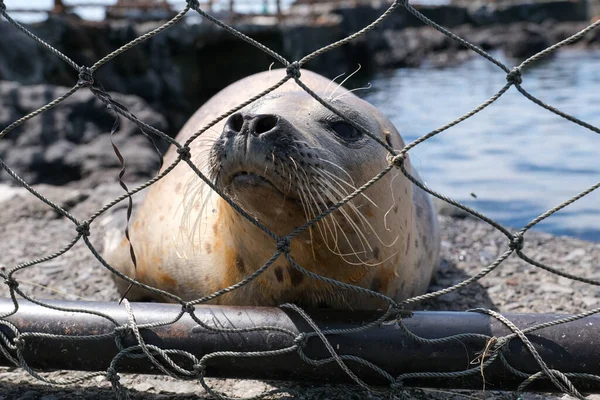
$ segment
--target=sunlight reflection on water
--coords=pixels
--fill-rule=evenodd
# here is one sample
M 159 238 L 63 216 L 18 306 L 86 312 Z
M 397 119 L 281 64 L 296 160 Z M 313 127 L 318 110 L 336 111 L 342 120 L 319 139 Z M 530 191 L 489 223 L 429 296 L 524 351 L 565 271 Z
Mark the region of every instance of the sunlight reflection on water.
M 495 103 L 478 114 L 410 150 L 412 160 L 429 186 L 476 209 L 510 227 L 520 228 L 539 215 L 600 181 L 600 135 L 566 120 L 536 105 L 512 88 Z M 377 106 L 390 117 L 408 143 L 468 112 L 495 94 L 506 83 L 504 71 L 480 57 L 475 58 L 458 66 L 442 68 L 401 69 L 372 78 L 373 89 L 363 94 L 364 98 Z M 600 128 L 600 52 L 567 50 L 524 71 L 522 87 L 545 102 Z M 558 234 L 569 235 L 600 242 L 600 188 L 542 223 L 536 229 Z

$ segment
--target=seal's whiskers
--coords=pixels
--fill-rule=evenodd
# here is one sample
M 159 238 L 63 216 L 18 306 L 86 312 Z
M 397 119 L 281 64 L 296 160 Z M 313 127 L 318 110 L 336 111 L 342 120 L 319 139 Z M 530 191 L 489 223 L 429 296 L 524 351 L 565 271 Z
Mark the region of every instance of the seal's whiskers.
M 306 189 L 305 193 L 308 207 L 311 212 L 310 219 L 315 217 L 324 211 L 320 209 L 319 204 L 314 197 L 312 187 L 311 181 L 305 171 L 302 168 L 303 177 L 299 176 L 300 180 L 306 185 Z M 333 240 L 337 245 L 337 233 L 336 228 L 332 230 L 326 217 L 316 224 L 327 246 L 328 245 L 327 236 L 321 229 L 321 225 L 325 225 L 324 228 L 330 232 Z
M 386 230 L 391 231 L 391 228 L 388 228 L 387 220 L 388 216 L 396 204 L 396 198 L 393 193 L 393 184 L 394 180 L 398 177 L 399 173 L 398 171 L 394 171 L 395 173 L 391 180 L 390 181 L 390 190 L 392 201 L 392 203 L 389 208 L 384 215 L 384 226 Z
M 317 157 L 318 160 L 328 164 L 336 168 L 341 171 L 344 175 L 348 177 L 352 183 L 353 187 L 355 185 L 352 176 L 343 168 L 339 165 L 329 160 L 324 159 Z M 322 168 L 321 168 L 321 170 L 326 170 Z
M 374 235 L 381 244 L 386 247 L 391 247 L 395 244 L 398 239 L 398 235 L 389 245 L 385 243 L 369 221 L 363 214 L 356 206 L 352 200 L 345 205 L 352 210 L 357 217 L 362 226 L 369 229 Z M 323 179 L 323 175 L 319 182 L 327 186 L 329 190 L 332 190 L 335 194 L 341 198 L 345 197 L 349 194 L 343 187 L 339 186 L 341 191 L 334 187 L 332 180 Z M 372 204 L 378 208 L 377 204 L 371 201 Z M 365 236 L 365 240 L 368 244 L 369 242 Z M 350 187 L 354 192 L 355 188 Z M 342 207 L 338 210 L 342 211 Z M 367 196 L 364 197 L 370 200 Z M 370 251 L 371 249 L 370 245 L 369 247 Z M 338 201 L 340 199 L 335 199 Z M 364 237 L 364 233 L 362 236 Z
M 313 167 L 313 170 L 319 175 L 324 178 L 328 179 L 330 178 L 338 182 L 345 183 L 351 191 L 349 192 L 345 191 L 344 197 L 356 191 L 357 189 L 354 182 L 350 183 L 345 181 L 340 177 L 324 169 L 318 169 Z M 364 198 L 376 208 L 381 209 L 378 205 L 363 192 L 359 195 Z M 324 176 L 326 174 L 328 178 Z
M 339 211 L 349 223 L 350 226 L 354 229 L 358 236 L 363 249 L 362 251 L 357 251 L 354 247 L 351 240 L 347 236 L 345 231 L 333 214 L 328 215 L 333 221 L 336 227 L 339 227 L 342 235 L 348 244 L 350 248 L 351 252 L 347 253 L 342 253 L 337 245 L 338 251 L 333 253 L 343 258 L 344 262 L 350 265 L 357 266 L 363 266 L 368 265 L 367 261 L 362 259 L 359 255 L 367 255 L 368 253 L 365 248 L 365 242 L 368 246 L 368 242 L 366 241 L 366 237 L 361 236 L 362 232 L 343 209 L 341 208 L 336 211 Z M 355 256 L 360 262 L 354 262 L 347 258 L 352 256 Z M 369 250 L 369 252 L 373 250 Z
M 337 238 L 337 227 L 333 224 L 333 230 L 327 217 L 319 221 L 316 225 L 319 230 L 322 237 L 326 246 L 331 252 L 335 253 L 335 249 L 334 251 L 329 244 L 328 236 L 327 235 L 327 230 L 331 234 L 332 242 L 337 249 L 338 236 Z M 307 186 L 305 193 L 308 206 L 312 214 L 310 218 L 311 219 L 322 213 L 325 210 L 321 210 L 319 203 L 316 200 L 313 194 L 314 190 L 312 191 L 313 185 L 304 171 L 303 171 L 305 175 L 304 182 Z
M 359 253 L 366 253 L 365 243 L 370 253 L 372 249 L 366 236 L 355 221 L 350 217 L 348 213 L 344 208 L 346 206 L 350 206 L 351 202 L 344 205 L 336 210 L 345 218 L 348 223 L 353 229 L 357 235 L 363 248 L 363 251 Z M 336 188 L 332 186 L 331 182 L 321 181 L 321 183 L 325 185 L 327 189 L 325 192 L 326 195 L 330 201 L 335 201 L 337 196 L 343 195 Z M 352 246 L 347 237 L 348 243 L 351 247 Z
M 202 218 L 209 202 L 211 193 L 200 179 L 198 177 L 198 183 L 189 186 L 182 201 L 183 205 L 182 223 L 180 233 L 181 236 L 185 235 L 190 243 L 191 244 L 195 244 L 196 235 L 200 236 L 200 244 L 202 240 L 202 225 L 201 227 Z M 200 204 L 196 216 L 193 221 L 191 220 L 194 209 L 198 203 Z M 206 232 L 207 226 L 205 225 L 204 229 Z M 194 188 L 193 192 L 190 188 Z M 191 191 L 191 195 L 187 193 Z
M 361 69 L 361 65 L 359 64 L 358 63 L 358 68 L 342 81 L 332 92 L 328 97 L 327 100 L 331 100 L 331 99 L 337 90 L 341 87 L 342 87 L 345 82 L 353 76 Z
M 351 265 L 356 266 L 376 267 L 385 263 L 394 257 L 399 252 L 395 252 L 384 259 L 376 263 L 369 262 L 368 260 L 363 260 L 359 255 L 366 255 L 367 251 L 356 251 L 347 237 L 344 232 L 344 230 L 335 219 L 332 213 L 329 217 L 333 218 L 335 222 L 340 228 L 352 250 L 352 253 L 340 253 L 342 252 L 333 253 L 343 258 L 345 262 Z M 346 211 L 341 208 L 338 209 L 358 234 L 364 249 L 364 243 L 366 242 L 369 246 L 370 252 L 373 252 L 366 237 L 353 221 Z M 372 230 L 384 246 L 391 247 L 395 244 L 398 239 L 398 235 L 393 243 L 389 245 L 385 245 L 379 237 L 377 236 L 375 231 L 371 228 Z M 346 258 L 351 256 L 356 256 L 359 260 L 359 262 L 354 262 Z M 360 237 L 361 233 L 363 237 Z M 363 214 L 356 214 L 359 215 Z
M 370 82 L 367 85 L 367 86 L 355 88 L 341 94 L 331 100 L 332 101 L 340 100 L 341 99 L 345 96 L 351 93 L 361 90 L 368 90 L 372 88 L 372 86 Z
M 306 220 L 307 221 L 311 219 L 308 211 L 306 203 L 307 201 L 304 193 L 306 189 L 303 182 L 299 180 L 298 190 L 298 194 L 300 199 L 300 203 L 302 207 Z M 314 248 L 314 240 L 312 226 L 308 228 L 311 246 L 311 250 L 312 254 L 314 260 L 316 260 L 316 254 Z M 290 188 L 291 186 L 291 175 L 290 177 Z
M 326 87 L 326 88 L 324 92 L 324 98 L 327 98 L 327 92 L 329 89 L 332 83 L 333 83 L 339 78 L 346 74 L 345 72 L 338 75 L 330 81 Z
M 327 218 L 331 218 L 333 223 L 336 228 L 339 227 L 342 234 L 351 248 L 353 253 L 347 255 L 358 255 L 359 253 L 366 254 L 365 244 L 370 247 L 365 235 L 357 224 L 352 220 L 344 209 L 341 207 L 336 210 L 346 219 L 348 223 L 353 229 L 357 235 L 364 250 L 358 253 L 354 248 L 352 243 L 346 235 L 344 230 L 339 223 L 334 215 L 335 213 L 330 214 Z M 329 180 L 317 179 L 317 182 L 320 183 L 322 190 L 315 190 L 326 210 L 330 207 L 329 203 L 339 201 L 332 192 L 340 193 Z M 321 195 L 322 192 L 327 198 L 326 201 Z M 339 251 L 339 245 L 336 240 L 336 247 Z M 338 251 L 338 255 L 343 256 L 345 255 Z

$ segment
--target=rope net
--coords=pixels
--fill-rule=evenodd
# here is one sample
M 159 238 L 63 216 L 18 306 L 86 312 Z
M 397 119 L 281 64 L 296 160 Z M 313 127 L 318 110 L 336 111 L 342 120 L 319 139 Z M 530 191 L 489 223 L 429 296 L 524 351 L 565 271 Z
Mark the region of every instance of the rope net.
M 182 306 L 178 318 L 160 325 L 174 323 L 187 313 L 200 325 L 205 326 L 194 314 L 194 306 L 205 303 L 248 284 L 269 269 L 277 259 L 284 258 L 295 270 L 311 279 L 321 280 L 339 290 L 350 290 L 385 301 L 388 306 L 381 316 L 359 329 L 367 330 L 388 319 L 396 318 L 405 332 L 417 342 L 430 342 L 469 339 L 480 340 L 485 360 L 471 368 L 455 372 L 415 373 L 394 376 L 365 359 L 343 354 L 328 343 L 328 335 L 347 333 L 321 330 L 301 308 L 292 304 L 281 305 L 302 317 L 315 331 L 294 337 L 294 345 L 276 350 L 277 355 L 296 351 L 304 361 L 317 367 L 334 362 L 358 385 L 368 390 L 380 392 L 381 388 L 371 387 L 352 371 L 350 360 L 371 369 L 388 382 L 388 390 L 392 392 L 402 389 L 404 381 L 411 378 L 453 378 L 481 374 L 483 369 L 499 359 L 510 372 L 524 379 L 517 392 L 523 391 L 536 379 L 549 379 L 560 391 L 578 398 L 585 398 L 569 380 L 574 377 L 599 381 L 600 376 L 563 372 L 550 368 L 540 356 L 526 335 L 537 330 L 567 323 L 600 312 L 600 307 L 573 316 L 521 330 L 498 312 L 487 309 L 475 309 L 470 312 L 485 313 L 501 322 L 513 332 L 503 337 L 469 334 L 452 336 L 441 339 L 427 339 L 410 332 L 402 323 L 399 312 L 407 305 L 456 291 L 479 280 L 502 265 L 503 261 L 514 254 L 531 265 L 559 276 L 597 286 L 600 282 L 584 277 L 572 275 L 530 258 L 524 253 L 527 230 L 600 187 L 599 182 L 539 216 L 517 231 L 512 231 L 486 216 L 430 188 L 412 175 L 404 166 L 410 150 L 480 112 L 495 102 L 512 87 L 538 106 L 596 133 L 600 133 L 600 129 L 545 103 L 527 91 L 524 86 L 524 73 L 528 67 L 561 47 L 576 41 L 600 25 L 598 21 L 570 37 L 544 50 L 513 67 L 507 66 L 491 55 L 429 19 L 412 6 L 408 0 L 396 0 L 375 20 L 350 36 L 319 49 L 297 61 L 289 61 L 279 54 L 205 12 L 196 0 L 188 0 L 185 8 L 169 21 L 105 56 L 90 67 L 78 64 L 14 20 L 6 11 L 4 1 L 0 0 L 0 12 L 11 24 L 76 70 L 80 77 L 71 89 L 39 109 L 15 121 L 0 132 L 0 139 L 25 122 L 51 109 L 79 90 L 89 90 L 117 115 L 133 122 L 147 135 L 165 140 L 177 148 L 177 158 L 158 175 L 140 186 L 130 190 L 125 185 L 123 194 L 86 219 L 77 217 L 32 187 L 0 159 L 0 166 L 24 188 L 73 224 L 73 239 L 58 251 L 37 259 L 23 262 L 0 272 L 14 304 L 14 311 L 0 315 L 0 324 L 13 333 L 12 338 L 0 333 L 0 349 L 6 358 L 41 381 L 64 386 L 102 375 L 110 381 L 118 399 L 128 398 L 127 392 L 119 382 L 118 361 L 125 357 L 145 357 L 165 374 L 185 379 L 197 379 L 209 393 L 218 398 L 228 398 L 221 393 L 212 390 L 205 380 L 209 360 L 216 357 L 260 357 L 276 354 L 272 352 L 258 353 L 229 352 L 209 354 L 200 359 L 189 353 L 172 349 L 162 349 L 145 343 L 140 333 L 142 329 L 153 329 L 153 325 L 137 324 L 128 302 L 124 301 L 130 317 L 128 324 L 119 324 L 108 315 L 83 309 L 68 309 L 54 306 L 35 299 L 22 290 L 15 275 L 18 271 L 38 265 L 61 256 L 81 240 L 107 270 L 137 287 L 165 297 Z M 190 153 L 190 144 L 213 126 L 248 105 L 264 97 L 288 81 L 293 81 L 314 99 L 363 134 L 377 142 L 387 150 L 387 167 L 351 193 L 285 236 L 278 235 L 249 214 L 232 199 L 218 189 L 193 162 Z M 360 195 L 393 170 L 397 170 L 421 189 L 485 222 L 503 234 L 506 240 L 504 253 L 476 274 L 452 286 L 397 302 L 378 292 L 331 279 L 308 271 L 296 262 L 290 252 L 291 243 L 302 233 Z M 401 6 L 418 19 L 492 63 L 506 76 L 506 82 L 492 97 L 455 120 L 420 137 L 400 150 L 395 150 L 367 129 L 349 118 L 305 84 L 302 79 L 302 67 L 312 59 L 342 46 L 376 28 L 383 20 Z M 273 242 L 273 256 L 261 267 L 235 284 L 198 299 L 186 301 L 175 295 L 141 283 L 119 272 L 105 261 L 89 239 L 95 221 L 110 209 L 163 178 L 179 164 L 186 164 L 203 181 L 241 215 L 269 236 Z M 122 53 L 177 24 L 188 13 L 196 12 L 202 17 L 272 57 L 275 63 L 285 68 L 286 76 L 268 89 L 218 116 L 182 144 L 165 133 L 141 121 L 124 106 L 114 101 L 96 80 L 94 74 L 102 66 Z M 41 333 L 22 333 L 6 318 L 17 313 L 19 306 L 17 295 L 38 305 L 65 312 L 90 313 L 111 321 L 115 325 L 113 334 L 120 351 L 107 371 L 90 373 L 77 378 L 57 380 L 47 378 L 30 368 L 21 350 L 28 339 Z M 540 371 L 533 374 L 522 372 L 507 363 L 503 351 L 511 340 L 520 340 L 536 361 Z M 311 359 L 302 349 L 310 337 L 319 338 L 331 356 L 324 359 Z M 120 340 L 126 334 L 134 334 L 138 345 L 125 347 Z M 209 327 L 221 333 L 241 332 L 241 330 Z M 250 398 L 261 398 L 287 391 L 281 389 Z M 184 358 L 193 367 L 185 369 L 180 361 Z M 265 326 L 254 329 L 269 331 L 277 328 Z

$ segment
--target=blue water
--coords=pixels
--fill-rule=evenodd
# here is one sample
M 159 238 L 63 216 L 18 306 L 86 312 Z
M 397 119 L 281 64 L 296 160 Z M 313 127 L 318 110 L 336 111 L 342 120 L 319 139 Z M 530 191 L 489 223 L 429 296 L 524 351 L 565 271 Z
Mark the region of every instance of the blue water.
M 469 119 L 416 146 L 410 153 L 414 164 L 430 187 L 483 213 L 510 227 L 520 228 L 539 215 L 600 181 L 600 135 L 566 120 L 536 105 L 512 88 L 495 103 Z M 390 73 L 377 75 L 371 82 L 374 88 L 361 95 L 367 100 L 379 107 L 389 116 L 408 143 L 466 113 L 492 96 L 506 83 L 505 74 L 497 67 L 479 56 L 461 65 L 445 68 L 400 69 Z M 523 72 L 523 87 L 543 101 L 600 128 L 600 52 L 568 50 Z M 544 221 L 534 229 L 561 235 L 568 235 L 600 242 L 600 188 Z

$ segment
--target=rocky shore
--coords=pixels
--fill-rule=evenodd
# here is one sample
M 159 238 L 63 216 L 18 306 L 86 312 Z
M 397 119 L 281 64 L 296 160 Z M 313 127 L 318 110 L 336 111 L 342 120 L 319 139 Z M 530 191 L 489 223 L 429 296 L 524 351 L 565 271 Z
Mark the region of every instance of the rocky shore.
M 127 162 L 126 180 L 130 188 L 156 174 L 159 157 L 152 145 L 134 124 L 121 117 L 115 126 L 116 116 L 87 90 L 81 90 L 53 109 L 24 124 L 0 140 L 0 158 L 40 192 L 82 221 L 123 193 L 116 180 L 120 165 L 110 142 L 111 136 Z M 113 97 L 143 121 L 173 135 L 197 107 L 219 89 L 245 75 L 269 68 L 270 57 L 211 25 L 178 25 L 117 57 L 98 71 L 96 78 Z M 503 312 L 538 312 L 577 313 L 600 306 L 600 289 L 541 271 L 512 256 L 496 270 L 475 284 L 421 305 L 426 310 L 465 310 L 477 307 L 491 308 Z M 586 27 L 588 23 L 578 8 L 568 8 L 577 2 L 561 1 L 544 10 L 536 6 L 494 10 L 453 5 L 442 14 L 434 8 L 423 11 L 449 28 L 455 33 L 486 50 L 501 50 L 518 61 Z M 361 39 L 312 62 L 307 66 L 330 77 L 352 70 L 361 62 L 366 73 L 398 67 L 415 67 L 426 64 L 444 67 L 473 55 L 438 32 L 400 14 Z M 0 130 L 67 91 L 77 81 L 76 71 L 4 21 L 0 23 Z M 4 172 L 0 172 L 0 267 L 11 268 L 20 263 L 54 253 L 75 237 L 75 226 L 19 186 Z M 115 301 L 119 297 L 109 274 L 81 242 L 61 257 L 18 272 L 16 277 L 22 290 L 40 299 Z M 469 217 L 441 215 L 443 263 L 429 290 L 445 288 L 477 273 L 508 248 L 507 239 L 485 223 Z M 152 24 L 91 23 L 72 18 L 53 18 L 30 28 L 79 64 L 89 65 L 111 51 L 157 26 Z M 254 26 L 240 24 L 241 30 L 290 59 L 296 59 L 361 27 L 365 23 L 343 9 L 331 10 L 324 23 L 314 25 Z M 247 397 L 281 386 L 299 390 L 301 399 L 413 399 L 514 398 L 513 394 L 493 391 L 494 387 L 472 392 L 409 388 L 402 396 L 391 397 L 369 394 L 348 386 L 309 387 L 294 384 L 211 378 L 209 385 L 229 395 Z M 600 280 L 600 244 L 533 231 L 526 234 L 524 252 L 529 257 L 575 275 Z M 101 378 L 61 388 L 44 386 L 21 369 L 0 368 L 0 399 L 105 399 L 113 396 L 109 383 Z M 128 388 L 132 399 L 210 399 L 198 383 L 173 380 L 164 376 L 124 375 L 120 381 Z M 600 30 L 593 31 L 573 46 L 600 48 Z M 90 240 L 101 251 L 103 230 L 101 218 L 92 226 Z M 571 399 L 565 396 L 526 394 L 523 399 Z M 51 378 L 75 377 L 80 373 L 61 371 L 46 373 Z M 363 16 L 377 17 L 382 10 L 361 10 Z M 0 284 L 0 296 L 8 296 L 7 286 Z M 159 151 L 165 151 L 165 143 L 157 142 Z
M 558 277 L 535 268 L 512 256 L 496 270 L 481 280 L 457 292 L 445 295 L 420 307 L 429 310 L 465 310 L 478 307 L 492 308 L 501 312 L 540 312 L 577 313 L 600 306 L 600 290 L 596 287 Z M 20 263 L 51 254 L 66 245 L 76 234 L 74 225 L 23 189 L 0 183 L 0 240 L 1 267 L 11 268 Z M 119 296 L 109 274 L 81 242 L 63 256 L 19 272 L 16 276 L 22 290 L 40 299 L 116 301 Z M 88 143 L 80 139 L 80 144 L 60 153 L 68 160 L 88 160 L 87 156 L 78 155 L 78 147 L 95 156 L 89 157 L 90 164 L 73 162 L 83 178 L 60 185 L 35 184 L 36 189 L 80 219 L 84 219 L 124 192 L 117 183 L 117 164 L 107 164 L 112 149 L 106 135 L 95 138 L 91 135 Z M 487 225 L 472 218 L 441 216 L 440 220 L 443 237 L 443 263 L 430 287 L 431 292 L 449 286 L 477 273 L 508 248 L 508 239 Z M 525 237 L 525 255 L 575 275 L 600 280 L 600 244 L 530 231 Z M 21 369 L 0 368 L 0 398 L 39 399 L 49 400 L 78 398 L 87 400 L 110 398 L 112 394 L 109 383 L 100 378 L 64 387 L 45 387 Z M 300 399 L 364 399 L 381 400 L 389 398 L 366 393 L 350 386 L 332 385 L 317 387 L 289 383 L 250 381 L 230 379 L 210 379 L 209 384 L 218 390 L 233 396 L 249 396 L 279 387 L 297 389 L 301 394 Z M 179 381 L 163 376 L 123 375 L 121 381 L 129 389 L 132 399 L 210 399 L 198 383 Z M 155 156 L 146 141 L 137 142 L 126 123 L 118 134 L 129 140 L 119 146 L 137 172 L 127 180 L 131 188 L 141 176 L 151 176 L 155 171 Z M 489 384 L 484 391 L 454 391 L 427 389 L 410 389 L 393 399 L 461 399 L 467 397 L 498 399 L 511 399 L 514 395 L 495 391 Z M 100 219 L 92 226 L 90 240 L 101 251 L 103 227 Z M 32 181 L 44 181 L 48 176 L 22 165 L 22 172 Z M 52 379 L 80 376 L 78 372 L 58 371 L 44 374 Z M 522 399 L 570 399 L 557 395 L 543 395 L 527 394 Z M 149 109 L 135 109 L 138 115 L 155 118 L 159 125 L 163 120 Z M 51 158 L 48 152 L 41 152 L 47 170 Z M 8 296 L 7 287 L 0 284 L 0 296 Z M 9 149 L 7 153 L 15 153 L 14 163 L 23 158 Z M 112 123 L 112 116 L 106 115 L 104 124 Z M 125 96 L 119 100 L 126 102 L 137 99 Z M 52 141 L 59 147 L 63 136 Z M 70 132 L 67 124 L 60 132 Z M 10 143 L 20 139 L 18 135 Z
M 211 50 L 199 48 L 190 40 L 186 48 L 177 49 L 183 38 L 190 39 L 184 32 L 177 31 L 177 26 L 166 32 L 179 38 L 171 40 L 166 35 L 151 39 L 142 48 L 134 47 L 98 71 L 97 80 L 121 103 L 143 121 L 173 136 L 198 106 L 226 84 L 249 73 L 268 68 L 270 61 L 268 57 L 258 61 L 250 46 L 238 43 L 246 52 L 224 51 L 217 46 Z M 60 105 L 25 123 L 0 141 L 0 157 L 31 183 L 61 184 L 82 179 L 95 179 L 96 172 L 121 168 L 107 137 L 115 122 L 115 115 L 88 90 L 80 90 Z M 42 50 L 28 38 L 20 38 L 20 32 L 0 21 L 0 35 L 11 39 L 0 43 L 0 127 L 0 131 L 23 116 L 36 110 L 67 91 L 69 85 L 76 81 L 75 71 L 52 54 Z M 343 59 L 308 66 L 330 77 L 356 69 L 359 63 L 368 71 L 427 65 L 442 67 L 458 63 L 476 55 L 430 27 L 411 27 L 398 30 L 388 30 L 369 34 L 352 45 L 350 58 L 333 51 L 331 57 Z M 523 22 L 485 27 L 462 25 L 452 31 L 485 50 L 501 50 L 516 62 L 568 37 L 586 26 L 586 22 L 571 22 L 555 23 L 548 21 L 541 24 Z M 133 178 L 148 178 L 144 171 L 159 164 L 156 152 L 134 124 L 121 117 L 113 137 L 117 144 L 132 141 L 139 145 L 135 151 L 125 154 L 128 164 L 128 173 Z M 103 46 L 64 44 L 65 39 L 75 36 L 84 41 L 91 30 L 80 33 L 65 30 L 64 36 L 54 43 L 63 43 L 59 48 L 79 62 L 87 65 L 116 46 L 116 41 L 110 46 L 101 42 L 119 36 L 123 44 L 135 36 L 133 32 L 128 36 L 113 30 L 99 42 Z M 571 47 L 600 48 L 600 29 L 591 32 Z M 69 21 L 48 21 L 46 26 L 73 27 Z M 5 172 L 0 172 L 0 181 L 14 182 Z M 220 56 L 210 55 L 206 51 L 222 52 Z M 158 142 L 160 149 L 165 150 L 165 143 Z M 250 60 L 240 64 L 239 59 Z
M 114 117 L 85 90 L 51 112 L 49 116 L 38 117 L 11 136 L 0 140 L 4 160 L 48 198 L 82 221 L 123 193 L 117 182 L 119 165 L 107 135 L 113 126 Z M 420 307 L 429 310 L 465 310 L 477 307 L 491 308 L 503 312 L 540 312 L 577 313 L 600 306 L 600 291 L 596 287 L 558 277 L 535 268 L 512 256 L 490 275 L 458 292 L 445 295 Z M 1 267 L 11 268 L 20 263 L 51 254 L 66 245 L 76 235 L 75 226 L 23 189 L 6 182 L 0 184 L 0 240 Z M 119 296 L 109 274 L 81 242 L 61 257 L 21 271 L 16 276 L 22 289 L 40 299 L 116 301 Z M 449 286 L 477 273 L 508 248 L 508 240 L 488 225 L 472 218 L 445 216 L 440 217 L 443 240 L 443 263 L 430 287 L 431 292 Z M 600 244 L 530 231 L 525 237 L 525 255 L 575 275 L 600 280 Z M 112 396 L 109 384 L 102 378 L 60 388 L 43 386 L 21 369 L 0 368 L 0 398 L 41 399 L 102 399 Z M 332 385 L 316 388 L 289 383 L 249 381 L 229 379 L 210 379 L 210 385 L 230 395 L 245 396 L 262 393 L 277 386 L 300 390 L 301 399 L 382 399 L 386 398 L 360 391 L 353 387 Z M 113 136 L 128 165 L 126 180 L 130 186 L 155 174 L 158 159 L 150 143 L 128 122 L 122 119 Z M 133 399 L 210 399 L 198 383 L 177 381 L 164 376 L 124 375 L 121 380 L 130 390 Z M 0 109 L 7 120 L 36 108 L 67 88 L 44 86 L 26 86 L 4 82 L 0 98 L 7 105 Z M 410 389 L 396 399 L 460 399 L 466 396 L 481 398 L 510 399 L 512 394 L 493 391 L 489 385 L 485 391 L 466 392 L 425 389 Z M 112 94 L 113 98 L 125 105 L 140 118 L 158 127 L 164 127 L 165 118 L 138 97 Z M 92 225 L 90 241 L 102 250 L 103 227 L 101 218 Z M 46 374 L 52 378 L 80 376 L 77 372 L 59 371 Z M 523 399 L 569 399 L 561 396 L 527 394 Z M 0 284 L 0 296 L 8 296 L 7 287 Z
M 195 109 L 219 90 L 244 76 L 268 69 L 274 59 L 209 22 L 193 24 L 182 22 L 130 49 L 99 69 L 94 77 L 106 90 L 138 96 L 163 115 L 166 122 L 166 131 L 174 135 Z M 470 2 L 460 5 L 418 7 L 421 12 L 465 39 L 486 50 L 501 50 L 517 62 L 585 28 L 589 23 L 589 14 L 581 1 L 564 0 L 489 6 L 481 6 Z M 355 70 L 360 63 L 364 79 L 376 71 L 403 67 L 415 67 L 426 64 L 442 67 L 460 62 L 474 55 L 459 44 L 424 24 L 403 8 L 398 8 L 375 29 L 340 48 L 326 53 L 309 62 L 306 67 L 332 78 L 341 73 Z M 352 7 L 303 8 L 300 3 L 282 23 L 263 17 L 236 20 L 235 27 L 290 60 L 294 60 L 355 32 L 381 15 L 387 6 L 383 4 Z M 89 66 L 110 52 L 159 26 L 159 22 L 136 23 L 124 21 L 98 22 L 83 21 L 74 16 L 64 17 L 55 16 L 28 28 L 79 64 Z M 11 81 L 26 85 L 57 85 L 70 87 L 77 81 L 77 72 L 53 54 L 40 46 L 4 20 L 0 20 L 0 81 Z M 574 46 L 600 49 L 600 30 L 593 30 Z M 0 117 L 0 129 L 10 121 L 3 113 Z
M 122 151 L 127 164 L 127 177 L 134 179 L 147 178 L 150 171 L 158 167 L 160 158 L 146 137 L 142 134 L 134 123 L 125 118 L 119 118 L 117 126 L 115 114 L 107 109 L 106 105 L 87 90 L 80 90 L 53 109 L 27 121 L 0 140 L 0 158 L 30 184 L 43 183 L 59 185 L 84 179 L 90 184 L 120 170 L 121 165 L 112 148 L 110 132 L 114 129 L 112 140 Z M 14 82 L 0 82 L 0 127 L 4 128 L 21 117 L 38 109 L 67 91 L 65 87 L 46 85 L 24 85 Z M 136 96 L 112 93 L 111 97 L 131 111 L 137 117 L 158 129 L 165 130 L 167 126 L 165 117 L 151 108 L 144 100 Z M 14 181 L 3 169 L 0 173 L 0 180 Z
M 478 307 L 490 308 L 502 312 L 577 313 L 600 306 L 600 291 L 596 287 L 562 278 L 532 267 L 516 257 L 510 257 L 498 269 L 479 281 L 459 291 L 422 304 L 420 308 L 430 310 L 465 310 Z M 17 264 L 50 254 L 67 244 L 76 234 L 73 223 L 61 217 L 23 189 L 0 186 L 0 237 L 1 266 L 11 268 Z M 116 301 L 119 297 L 110 275 L 81 242 L 61 257 L 21 271 L 16 276 L 22 290 L 40 299 Z M 489 226 L 472 218 L 440 217 L 443 239 L 443 262 L 430 287 L 430 292 L 449 286 L 477 273 L 508 248 L 507 239 Z M 600 280 L 600 244 L 530 231 L 525 237 L 524 253 L 530 257 L 572 274 Z M 0 368 L 0 398 L 41 399 L 49 400 L 78 398 L 87 400 L 111 398 L 110 385 L 100 377 L 81 384 L 58 387 L 43 386 L 23 370 Z M 93 185 L 80 182 L 61 186 L 37 185 L 36 189 L 80 219 L 84 219 L 123 192 L 116 182 L 110 182 L 111 175 L 102 183 Z M 209 385 L 230 395 L 246 397 L 277 387 L 294 388 L 302 393 L 300 399 L 362 399 L 383 400 L 389 397 L 366 393 L 354 387 L 338 385 L 315 387 L 290 383 L 249 381 L 229 379 L 210 379 Z M 123 375 L 121 381 L 131 392 L 132 399 L 210 399 L 198 383 L 175 380 L 164 376 Z M 493 385 L 488 383 L 485 391 L 452 391 L 428 389 L 410 389 L 403 395 L 391 399 L 462 399 L 468 396 L 485 399 L 513 399 L 513 394 L 494 391 Z M 98 249 L 102 248 L 102 225 L 100 220 L 92 225 L 90 240 Z M 545 395 L 525 394 L 523 400 L 571 398 L 558 395 Z M 53 378 L 64 378 L 82 375 L 76 372 L 56 371 L 44 375 Z M 6 285 L 0 285 L 0 296 L 7 297 Z

